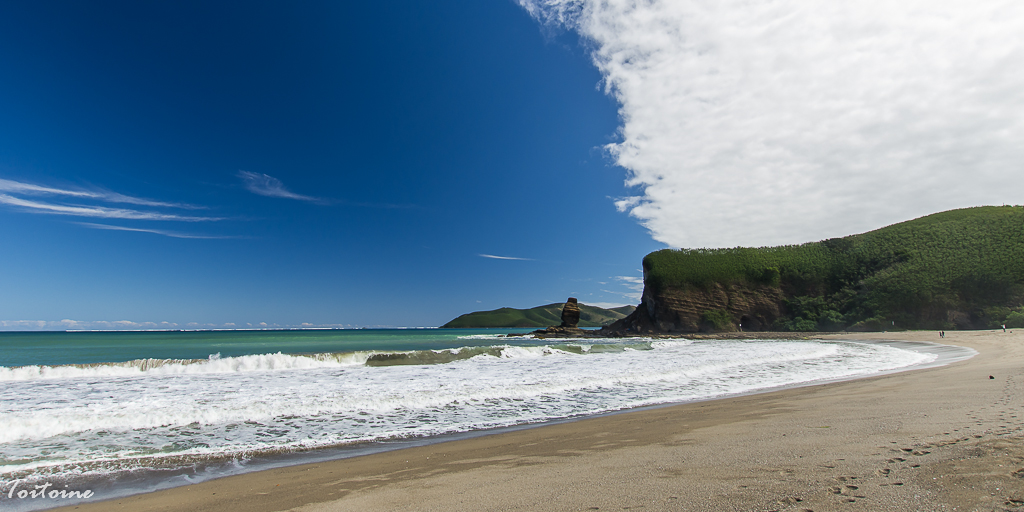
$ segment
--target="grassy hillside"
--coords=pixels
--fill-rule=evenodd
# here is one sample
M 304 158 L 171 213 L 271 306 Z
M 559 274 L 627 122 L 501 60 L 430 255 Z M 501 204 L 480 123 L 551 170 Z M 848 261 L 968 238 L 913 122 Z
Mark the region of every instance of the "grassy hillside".
M 501 308 L 496 310 L 475 312 L 462 315 L 440 327 L 443 328 L 512 328 L 516 327 L 541 328 L 560 325 L 561 321 L 561 313 L 564 303 L 556 303 L 529 309 Z M 580 304 L 580 327 L 598 327 L 606 325 L 626 316 L 634 310 L 635 306 L 627 306 L 611 309 L 606 309 Z
M 1002 324 L 1024 328 L 1024 206 L 968 208 L 943 212 L 857 235 L 800 245 L 756 248 L 664 250 L 649 254 L 644 260 L 647 286 L 654 292 L 667 288 L 708 287 L 715 283 L 778 287 L 784 292 L 787 316 L 772 327 L 777 330 L 840 330 L 846 328 L 876 330 L 893 327 L 929 329 L 990 328 Z

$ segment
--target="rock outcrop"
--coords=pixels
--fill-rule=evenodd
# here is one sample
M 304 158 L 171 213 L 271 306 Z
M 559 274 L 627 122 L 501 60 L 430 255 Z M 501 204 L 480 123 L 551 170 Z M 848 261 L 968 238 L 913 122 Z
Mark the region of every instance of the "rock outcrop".
M 577 299 L 573 297 L 569 297 L 562 310 L 561 317 L 562 322 L 560 327 L 577 328 L 580 318 L 580 310 Z
M 576 298 L 570 296 L 563 307 L 561 318 L 562 322 L 560 326 L 554 326 L 541 330 L 533 331 L 531 334 L 539 338 L 567 338 L 590 337 L 598 336 L 597 332 L 593 331 L 588 331 L 578 328 L 580 316 L 580 309 Z
M 716 283 L 707 288 L 689 287 L 685 289 L 668 289 L 655 292 L 645 285 L 640 306 L 631 314 L 602 329 L 599 333 L 604 336 L 628 336 L 642 334 L 747 331 L 767 331 L 775 320 L 783 316 L 783 293 L 779 288 L 768 286 L 723 285 Z
M 668 289 L 655 292 L 646 284 L 640 305 L 629 315 L 598 331 L 578 329 L 580 310 L 577 299 L 570 297 L 562 308 L 561 325 L 534 331 L 530 334 L 540 338 L 620 337 L 643 335 L 754 331 L 764 331 L 769 329 L 775 320 L 784 316 L 784 294 L 778 287 L 764 286 L 724 285 L 716 283 L 707 288 Z

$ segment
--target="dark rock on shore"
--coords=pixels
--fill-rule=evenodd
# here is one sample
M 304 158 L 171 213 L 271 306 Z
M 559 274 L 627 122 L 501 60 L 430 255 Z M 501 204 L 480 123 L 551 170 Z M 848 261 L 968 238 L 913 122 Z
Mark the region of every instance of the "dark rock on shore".
M 604 337 L 597 334 L 600 331 L 586 330 L 569 327 L 559 327 L 551 327 L 541 330 L 534 331 L 530 334 L 538 338 L 583 338 Z
M 571 338 L 594 337 L 602 337 L 595 331 L 589 331 L 581 329 L 577 327 L 580 319 L 580 310 L 577 299 L 573 297 L 569 297 L 563 308 L 561 316 L 562 322 L 560 326 L 553 326 L 545 329 L 534 331 L 531 334 L 539 338 Z
M 577 328 L 580 318 L 580 310 L 577 299 L 571 296 L 564 305 L 561 315 L 562 324 L 558 327 L 567 328 Z

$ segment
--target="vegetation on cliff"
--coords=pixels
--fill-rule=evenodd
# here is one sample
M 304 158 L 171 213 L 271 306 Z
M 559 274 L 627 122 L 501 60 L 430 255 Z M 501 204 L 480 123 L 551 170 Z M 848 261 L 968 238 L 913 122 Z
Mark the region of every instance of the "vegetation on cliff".
M 784 316 L 772 323 L 772 330 L 836 331 L 841 330 L 992 328 L 1005 323 L 1009 327 L 1024 327 L 1024 206 L 966 208 L 942 212 L 857 235 L 792 246 L 752 248 L 663 250 L 649 254 L 644 260 L 646 297 L 670 290 L 707 289 L 717 286 L 738 286 L 753 289 L 772 288 L 782 290 Z M 721 312 L 708 312 L 706 321 L 717 326 L 726 321 Z
M 462 315 L 440 327 L 444 328 L 537 328 L 560 325 L 562 321 L 561 317 L 564 303 L 554 303 L 529 309 L 500 308 L 495 310 L 475 312 Z M 608 309 L 579 304 L 580 314 L 579 327 L 599 327 L 607 325 L 632 313 L 635 307 L 630 306 Z

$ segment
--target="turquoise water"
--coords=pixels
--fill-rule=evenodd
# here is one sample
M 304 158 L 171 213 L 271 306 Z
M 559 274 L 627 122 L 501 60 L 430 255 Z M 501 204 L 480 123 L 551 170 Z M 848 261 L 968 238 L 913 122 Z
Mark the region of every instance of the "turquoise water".
M 7 367 L 34 365 L 59 365 L 122 362 L 140 359 L 205 359 L 214 354 L 226 357 L 273 353 L 300 354 L 349 352 L 374 350 L 383 351 L 439 350 L 467 346 L 486 346 L 494 343 L 494 335 L 504 333 L 526 333 L 533 329 L 362 329 L 354 330 L 225 331 L 95 332 L 0 332 L 0 366 Z M 529 339 L 508 339 L 508 344 L 536 344 Z

